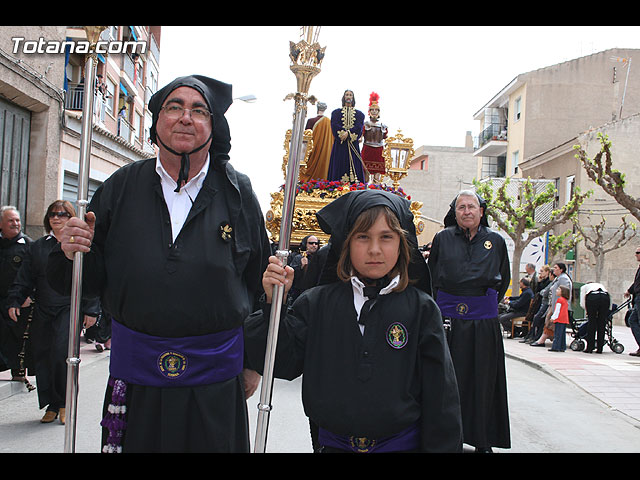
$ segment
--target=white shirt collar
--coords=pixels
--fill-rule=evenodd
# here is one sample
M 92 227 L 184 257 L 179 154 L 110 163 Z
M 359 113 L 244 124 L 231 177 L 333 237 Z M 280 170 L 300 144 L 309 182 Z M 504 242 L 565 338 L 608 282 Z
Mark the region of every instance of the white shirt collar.
M 162 191 L 171 221 L 172 236 L 175 241 L 185 222 L 193 203 L 197 197 L 200 191 L 209 169 L 210 162 L 208 154 L 205 163 L 199 172 L 176 193 L 175 191 L 177 183 L 167 172 L 161 163 L 159 158 L 156 159 L 156 172 L 159 174 Z
M 210 157 L 208 153 L 205 162 L 199 173 L 193 177 L 190 181 L 185 184 L 183 188 L 187 189 L 194 185 L 195 185 L 198 191 L 201 188 L 209 168 L 210 162 Z M 156 159 L 156 171 L 159 175 L 163 184 L 168 184 L 174 191 L 177 186 L 177 182 L 170 176 L 163 166 L 158 155 Z
M 358 318 L 359 318 L 361 309 L 368 298 L 364 296 L 364 283 L 356 276 L 352 276 L 351 281 L 353 292 L 354 307 Z M 379 295 L 384 295 L 389 293 L 398 285 L 400 276 L 396 275 L 389 283 L 389 284 L 380 290 Z M 358 324 L 361 333 L 364 334 L 364 325 Z
M 351 281 L 354 292 L 357 292 L 360 296 L 364 297 L 364 290 L 365 284 L 356 276 L 352 276 Z M 400 276 L 396 275 L 389 283 L 389 284 L 380 290 L 379 295 L 387 294 L 393 290 L 399 283 Z

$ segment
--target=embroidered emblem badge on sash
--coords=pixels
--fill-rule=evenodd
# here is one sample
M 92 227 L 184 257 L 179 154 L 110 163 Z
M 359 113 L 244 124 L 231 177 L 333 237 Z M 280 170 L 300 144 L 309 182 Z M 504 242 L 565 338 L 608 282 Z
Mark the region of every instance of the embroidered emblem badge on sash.
M 390 325 L 387 331 L 387 341 L 390 346 L 395 349 L 400 349 L 404 347 L 407 343 L 408 337 L 408 333 L 406 328 L 400 323 L 397 322 Z
M 465 303 L 461 303 L 457 305 L 456 306 L 456 310 L 458 314 L 465 315 L 468 311 L 468 305 L 464 304 Z
M 352 449 L 359 453 L 366 453 L 372 448 L 373 448 L 376 443 L 376 441 L 372 439 L 368 439 L 367 437 L 355 437 L 351 436 L 349 438 Z
M 166 351 L 158 357 L 158 367 L 162 375 L 168 378 L 176 378 L 184 373 L 187 367 L 187 359 L 182 353 L 171 351 Z

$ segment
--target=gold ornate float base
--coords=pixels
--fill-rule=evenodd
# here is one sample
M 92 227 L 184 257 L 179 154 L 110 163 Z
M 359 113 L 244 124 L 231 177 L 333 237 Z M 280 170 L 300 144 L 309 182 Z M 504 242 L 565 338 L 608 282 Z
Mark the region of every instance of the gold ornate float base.
M 401 190 L 395 190 L 385 185 L 369 184 L 364 187 L 358 187 L 348 183 L 330 182 L 318 188 L 311 188 L 309 184 L 299 184 L 293 212 L 290 244 L 295 247 L 305 236 L 312 235 L 317 237 L 325 244 L 330 236 L 323 232 L 319 225 L 315 214 L 325 206 L 335 199 L 355 189 L 382 189 L 393 192 L 407 198 Z M 271 193 L 271 208 L 266 215 L 266 227 L 270 234 L 270 239 L 276 244 L 279 240 L 283 201 L 283 191 Z M 416 227 L 416 234 L 420 234 L 424 230 L 425 224 L 420 218 L 420 210 L 422 202 L 412 201 L 410 208 L 414 216 L 414 223 Z

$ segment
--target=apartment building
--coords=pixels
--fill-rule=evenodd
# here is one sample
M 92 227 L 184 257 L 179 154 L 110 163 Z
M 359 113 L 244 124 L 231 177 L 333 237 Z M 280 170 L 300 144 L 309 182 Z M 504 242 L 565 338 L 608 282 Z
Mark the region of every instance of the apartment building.
M 478 158 L 477 175 L 479 179 L 490 177 L 522 177 L 521 165 L 526 159 L 560 145 L 581 132 L 620 118 L 621 108 L 624 102 L 623 112 L 632 113 L 640 111 L 640 76 L 630 76 L 628 83 L 626 76 L 628 69 L 622 60 L 637 56 L 640 51 L 635 49 L 611 49 L 518 75 L 485 104 L 473 117 L 480 122 L 480 134 L 477 140 L 477 148 L 474 154 Z
M 575 154 L 574 145 L 581 145 L 591 158 L 600 150 L 595 134 L 602 132 L 610 136 L 613 143 L 615 168 L 625 172 L 631 195 L 640 196 L 637 162 L 638 140 L 640 133 L 640 73 L 629 69 L 630 58 L 640 59 L 640 49 L 611 49 L 518 75 L 475 114 L 474 118 L 480 121 L 481 127 L 474 154 L 477 159 L 477 175 L 479 179 L 510 177 L 516 182 L 519 177 L 554 182 L 557 192 L 553 207 L 557 208 L 566 204 L 577 186 L 583 191 L 592 189 L 595 193 L 581 208 L 579 218 L 582 225 L 595 224 L 606 218 L 609 235 L 620 223 L 620 218 L 626 211 L 588 178 Z M 632 280 L 636 266 L 630 259 L 639 240 L 607 255 L 602 280 L 617 301 L 622 300 L 622 294 Z M 565 258 L 575 282 L 584 283 L 594 280 L 594 257 L 580 242 Z M 553 233 L 558 234 L 573 226 L 568 223 L 556 228 Z
M 89 196 L 112 173 L 120 167 L 130 162 L 155 156 L 155 150 L 149 139 L 149 128 L 151 124 L 151 115 L 147 107 L 150 97 L 158 88 L 161 26 L 108 26 L 99 37 L 105 45 L 113 46 L 107 54 L 98 53 L 97 60 L 93 112 L 93 141 L 90 164 Z M 69 53 L 65 61 L 65 122 L 61 139 L 59 191 L 62 198 L 74 201 L 77 195 L 77 180 L 83 100 L 85 95 L 84 74 L 85 55 L 81 53 Z M 67 39 L 79 41 L 85 39 L 86 35 L 82 27 L 68 27 L 66 31 Z
M 0 204 L 12 204 L 20 209 L 25 231 L 35 239 L 43 234 L 42 219 L 47 206 L 54 200 L 60 198 L 76 202 L 82 109 L 85 94 L 84 75 L 85 55 L 81 45 L 87 43 L 86 34 L 81 26 L 5 26 L 0 28 L 0 186 Z M 100 40 L 110 47 L 97 55 L 97 73 L 100 77 L 93 90 L 94 111 L 89 188 L 90 196 L 98 185 L 118 168 L 130 162 L 155 156 L 154 147 L 148 142 L 151 117 L 147 108 L 148 99 L 157 90 L 161 26 L 110 26 L 103 31 Z M 129 42 L 130 48 L 125 50 L 116 42 Z

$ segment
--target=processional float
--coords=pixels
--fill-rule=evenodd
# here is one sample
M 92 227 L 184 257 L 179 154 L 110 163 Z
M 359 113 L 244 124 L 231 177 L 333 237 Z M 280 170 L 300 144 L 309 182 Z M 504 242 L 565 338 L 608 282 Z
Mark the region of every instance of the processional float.
M 393 186 L 344 181 L 328 181 L 324 179 L 313 179 L 307 182 L 300 182 L 300 173 L 306 173 L 307 163 L 313 149 L 313 131 L 304 129 L 308 103 L 315 104 L 317 99 L 309 94 L 310 81 L 319 73 L 326 47 L 321 47 L 317 41 L 320 27 L 302 27 L 301 40 L 297 43 L 290 42 L 291 69 L 297 80 L 297 93 L 287 95 L 284 100 L 295 99 L 293 128 L 286 131 L 284 144 L 285 154 L 282 166 L 285 182 L 279 191 L 271 194 L 270 210 L 266 213 L 266 225 L 272 241 L 278 245 L 276 256 L 286 266 L 290 252 L 291 240 L 298 242 L 307 235 L 314 235 L 324 241 L 328 240 L 328 235 L 321 230 L 315 214 L 333 200 L 354 190 L 369 189 L 384 189 L 408 198 L 399 186 L 399 181 L 407 174 L 414 152 L 412 139 L 404 137 L 399 130 L 396 136 L 386 139 L 383 155 L 385 160 L 386 175 L 392 180 Z M 275 285 L 273 291 L 263 375 L 260 395 L 254 453 L 265 453 L 269 417 L 272 407 L 273 373 L 278 331 L 284 296 L 284 286 Z M 418 234 L 424 230 L 424 223 L 420 218 L 421 202 L 412 201 L 410 206 Z

